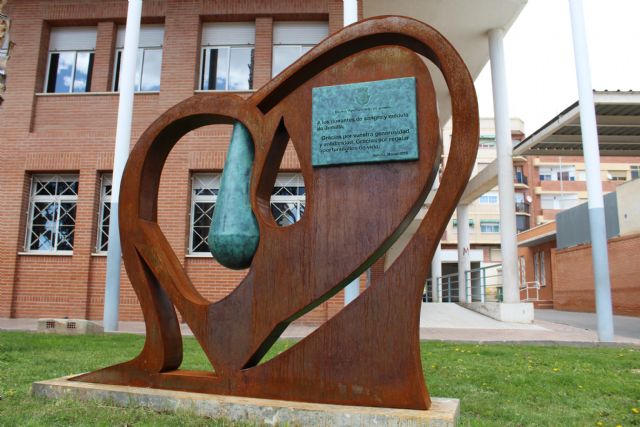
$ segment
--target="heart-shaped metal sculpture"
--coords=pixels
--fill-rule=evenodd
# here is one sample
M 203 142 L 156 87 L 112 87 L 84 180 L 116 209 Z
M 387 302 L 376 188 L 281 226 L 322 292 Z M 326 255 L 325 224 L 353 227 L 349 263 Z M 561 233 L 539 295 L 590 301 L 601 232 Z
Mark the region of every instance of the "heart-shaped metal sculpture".
M 120 218 L 123 253 L 127 271 L 142 306 L 146 324 L 146 343 L 140 355 L 128 362 L 76 377 L 74 380 L 299 401 L 420 409 L 428 409 L 430 401 L 423 377 L 419 347 L 419 312 L 430 259 L 468 180 L 474 164 L 479 133 L 477 103 L 472 79 L 458 53 L 440 33 L 423 23 L 403 17 L 379 17 L 357 23 L 329 37 L 246 100 L 232 94 L 198 94 L 169 109 L 144 132 L 132 152 L 122 180 Z M 227 297 L 215 303 L 208 302 L 194 287 L 157 223 L 157 196 L 163 164 L 172 148 L 183 135 L 203 125 L 240 122 L 250 133 L 256 147 L 250 191 L 252 209 L 259 226 L 259 243 L 246 278 Z M 320 167 L 311 166 L 311 93 L 313 88 L 405 77 L 416 78 L 419 156 L 417 160 Z M 441 71 L 450 92 L 453 122 L 451 149 L 438 193 L 420 226 L 398 258 L 357 299 L 296 345 L 265 363 L 258 364 L 289 323 L 333 296 L 382 256 L 415 217 L 430 190 L 442 156 L 435 93 L 431 78 L 421 56 L 433 62 Z M 304 218 L 290 227 L 278 227 L 270 215 L 269 199 L 289 139 L 298 154 L 306 188 L 307 202 Z M 174 307 L 182 314 L 212 364 L 213 372 L 193 372 L 178 370 L 182 360 L 181 334 Z

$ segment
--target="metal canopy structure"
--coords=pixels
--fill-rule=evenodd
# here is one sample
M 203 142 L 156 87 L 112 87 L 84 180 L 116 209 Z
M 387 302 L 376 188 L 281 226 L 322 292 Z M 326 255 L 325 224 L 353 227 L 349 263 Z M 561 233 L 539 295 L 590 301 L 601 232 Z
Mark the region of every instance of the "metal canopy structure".
M 640 156 L 640 92 L 636 91 L 620 92 L 594 91 L 594 99 L 600 156 Z M 577 101 L 533 134 L 514 147 L 514 155 L 536 155 L 583 156 L 582 139 L 580 123 L 579 105 Z
M 640 91 L 594 91 L 594 105 L 595 109 L 599 144 L 599 151 L 601 156 L 640 156 Z M 576 101 L 531 135 L 513 147 L 513 157 L 526 155 L 583 156 L 582 137 L 581 133 L 579 103 Z M 469 181 L 460 203 L 470 203 L 497 185 L 497 161 L 494 161 Z
M 527 3 L 527 0 L 398 0 L 391 1 L 384 0 L 361 0 L 364 18 L 383 15 L 395 15 L 408 16 L 422 21 L 433 27 L 441 33 L 452 43 L 463 59 L 473 78 L 475 80 L 489 60 L 489 52 L 488 33 L 494 29 L 502 29 L 506 34 Z M 434 83 L 437 95 L 441 127 L 449 120 L 451 113 L 449 94 L 444 80 L 435 66 L 428 64 Z

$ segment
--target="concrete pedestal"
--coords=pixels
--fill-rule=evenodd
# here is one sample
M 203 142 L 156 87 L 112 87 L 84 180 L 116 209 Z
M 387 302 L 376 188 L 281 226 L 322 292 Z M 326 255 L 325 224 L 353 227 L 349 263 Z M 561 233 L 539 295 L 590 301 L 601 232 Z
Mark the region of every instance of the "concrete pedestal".
M 32 394 L 55 399 L 63 398 L 71 398 L 84 401 L 107 401 L 111 404 L 123 406 L 137 405 L 159 411 L 187 410 L 204 417 L 221 418 L 231 421 L 241 421 L 255 423 L 260 425 L 321 426 L 363 426 L 367 425 L 384 426 L 455 426 L 459 415 L 459 399 L 432 398 L 432 408 L 426 411 L 350 406 L 320 404 L 215 395 L 145 388 L 76 382 L 68 381 L 69 376 L 57 379 L 32 383 Z

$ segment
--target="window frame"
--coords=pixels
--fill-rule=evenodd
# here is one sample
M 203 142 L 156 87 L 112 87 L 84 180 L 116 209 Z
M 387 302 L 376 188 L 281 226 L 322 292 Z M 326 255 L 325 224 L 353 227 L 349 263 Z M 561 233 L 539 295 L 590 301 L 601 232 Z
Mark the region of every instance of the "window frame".
M 100 180 L 100 197 L 97 215 L 98 219 L 97 224 L 95 253 L 100 254 L 105 254 L 108 250 L 108 237 L 109 223 L 106 224 L 106 234 L 104 230 L 105 228 L 104 222 L 106 220 L 110 220 L 112 193 L 113 189 L 109 190 L 108 195 L 106 189 L 107 185 L 112 187 L 113 178 L 112 173 L 102 173 Z M 104 208 L 106 204 L 108 206 L 109 214 L 105 219 L 104 212 Z M 104 241 L 106 238 L 106 244 Z
M 497 192 L 487 192 L 479 197 L 479 203 L 485 205 L 495 205 L 499 203 L 499 196 Z M 493 200 L 494 201 L 489 201 L 489 199 Z
M 306 208 L 306 188 L 304 184 L 304 179 L 301 173 L 279 172 L 270 197 L 270 209 L 274 222 L 280 227 L 286 227 L 291 226 L 300 221 L 304 216 L 304 212 Z M 282 224 L 278 223 L 278 218 L 275 218 L 273 212 L 273 208 L 276 203 L 290 203 L 295 204 L 299 215 L 293 223 L 289 224 Z M 276 188 L 286 188 L 288 187 L 302 188 L 302 194 L 290 195 L 292 194 L 276 194 Z M 282 213 L 279 217 L 285 214 L 277 206 L 276 208 Z M 286 185 L 288 184 L 295 184 L 293 185 Z
M 199 81 L 198 88 L 199 91 L 216 92 L 250 92 L 255 90 L 253 87 L 253 80 L 255 73 L 255 41 L 254 44 L 241 44 L 213 45 L 201 46 L 200 53 Z M 214 49 L 227 49 L 228 53 L 228 57 L 226 71 L 225 89 L 209 89 L 203 88 L 205 67 L 205 51 Z M 250 57 L 254 58 L 250 63 L 251 64 L 249 85 L 249 89 L 229 89 L 229 76 L 231 65 L 231 50 L 249 49 L 251 52 Z M 206 56 L 210 59 L 210 53 Z M 208 80 L 211 81 L 210 75 Z
M 500 232 L 500 221 L 498 220 L 481 220 L 480 223 L 480 232 L 486 234 L 495 234 Z M 486 226 L 492 226 L 497 228 L 488 231 L 482 228 Z
M 66 249 L 58 250 L 60 229 L 60 211 L 62 203 L 74 203 L 76 211 L 78 206 L 79 182 L 79 174 L 49 174 L 45 173 L 43 174 L 32 174 L 31 178 L 27 211 L 27 221 L 24 239 L 23 249 L 25 253 L 44 255 L 69 255 L 73 254 L 73 244 L 75 239 L 76 217 L 73 217 L 73 240 L 69 243 L 71 250 Z M 51 249 L 45 250 L 31 248 L 33 229 L 33 222 L 36 217 L 35 212 L 36 202 L 53 204 L 56 206 L 55 223 L 55 229 L 52 233 L 53 240 L 51 244 Z M 36 195 L 36 180 L 50 182 L 55 178 L 57 190 L 57 183 L 61 181 L 66 182 L 71 178 L 75 181 L 77 189 L 74 195 L 68 195 L 58 194 L 50 195 Z
M 294 43 L 290 44 L 272 44 L 271 73 L 271 77 L 274 78 L 294 63 L 306 53 L 308 52 L 316 46 L 316 44 L 297 44 Z M 299 53 L 297 57 L 280 71 L 275 75 L 273 65 L 275 62 L 275 54 L 277 48 L 291 48 L 295 47 L 299 48 Z
M 198 244 L 199 247 L 202 243 L 206 242 L 206 251 L 194 251 L 194 244 L 193 236 L 194 232 L 194 224 L 196 208 L 196 203 L 212 203 L 213 205 L 211 213 L 211 222 L 213 219 L 213 214 L 217 200 L 218 195 L 220 188 L 222 173 L 221 171 L 214 171 L 212 172 L 195 172 L 191 174 L 191 195 L 189 217 L 189 230 L 187 254 L 194 257 L 201 256 L 212 256 L 207 242 L 208 236 L 201 236 L 203 241 Z M 206 180 L 212 180 L 213 184 L 217 183 L 217 187 L 214 185 L 211 189 L 215 194 L 209 195 L 195 194 L 194 186 L 197 179 L 201 179 L 202 183 Z M 211 223 L 210 221 L 209 226 L 210 228 Z
M 144 70 L 145 55 L 147 51 L 160 51 L 160 71 L 162 70 L 163 46 L 154 46 L 152 47 L 138 47 L 136 66 L 136 82 L 134 82 L 134 92 L 143 93 L 158 93 L 161 88 L 161 78 L 157 90 L 142 90 L 142 85 Z M 117 48 L 115 52 L 112 84 L 111 88 L 113 92 L 119 92 L 119 88 L 121 68 L 121 64 L 124 48 Z M 138 64 L 140 64 L 140 70 L 138 70 Z M 136 84 L 139 89 L 136 89 Z
M 56 93 L 60 94 L 69 93 L 91 93 L 91 88 L 93 67 L 95 59 L 95 49 L 67 49 L 63 50 L 48 50 L 47 63 L 45 75 L 44 89 L 44 93 Z M 70 90 L 65 92 L 50 91 L 48 90 L 50 82 L 51 64 L 51 59 L 54 54 L 68 53 L 73 51 L 74 55 L 74 59 L 71 79 L 71 83 L 69 87 Z M 80 92 L 73 91 L 77 67 L 78 53 L 89 53 L 89 63 L 87 73 L 87 83 L 84 91 Z

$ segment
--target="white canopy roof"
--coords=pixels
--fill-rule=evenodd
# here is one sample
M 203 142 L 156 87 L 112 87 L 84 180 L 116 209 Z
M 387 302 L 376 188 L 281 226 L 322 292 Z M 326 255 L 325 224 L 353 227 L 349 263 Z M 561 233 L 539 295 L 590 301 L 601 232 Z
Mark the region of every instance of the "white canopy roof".
M 478 76 L 489 59 L 488 31 L 497 28 L 503 29 L 506 33 L 518 16 L 526 4 L 526 0 L 369 0 L 362 0 L 363 8 L 363 14 L 365 18 L 382 15 L 401 15 L 420 20 L 430 25 L 440 32 L 451 42 L 461 55 L 474 79 Z M 440 122 L 442 127 L 450 117 L 450 105 L 449 94 L 444 81 L 435 66 L 430 66 L 437 94 L 440 114 Z

